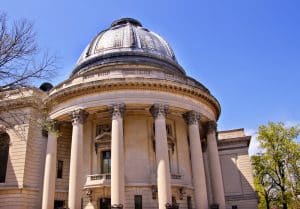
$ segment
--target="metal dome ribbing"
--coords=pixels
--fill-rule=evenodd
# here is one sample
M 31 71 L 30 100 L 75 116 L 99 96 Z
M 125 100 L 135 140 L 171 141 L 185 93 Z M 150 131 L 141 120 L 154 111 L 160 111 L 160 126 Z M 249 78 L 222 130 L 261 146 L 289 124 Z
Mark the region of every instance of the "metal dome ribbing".
M 129 18 L 123 18 L 113 22 L 109 28 L 105 30 L 100 32 L 91 42 L 86 48 L 83 52 L 78 60 L 73 74 L 77 72 L 82 68 L 92 64 L 97 61 L 113 57 L 124 56 L 146 57 L 161 60 L 159 61 L 164 61 L 178 68 L 178 72 L 185 73 L 183 69 L 178 64 L 173 51 L 170 46 L 162 37 L 155 33 L 143 27 L 141 23 L 135 19 Z

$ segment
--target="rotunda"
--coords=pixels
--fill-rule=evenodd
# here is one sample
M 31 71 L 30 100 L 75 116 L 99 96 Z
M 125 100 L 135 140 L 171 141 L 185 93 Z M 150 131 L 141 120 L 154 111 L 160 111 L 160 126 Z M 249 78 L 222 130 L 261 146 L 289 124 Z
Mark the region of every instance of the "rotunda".
M 162 37 L 146 28 L 137 20 L 130 18 L 123 18 L 113 22 L 109 28 L 102 31 L 90 42 L 79 58 L 73 71 L 68 79 L 50 90 L 46 100 L 51 108 L 49 117 L 55 122 L 55 131 L 49 132 L 47 146 L 44 175 L 42 209 L 51 209 L 63 203 L 70 209 L 143 208 L 192 208 L 203 209 L 232 207 L 235 200 L 226 197 L 232 195 L 226 186 L 226 178 L 231 179 L 231 171 L 221 166 L 220 147 L 231 146 L 231 154 L 246 148 L 250 139 L 244 135 L 232 137 L 236 132 L 223 133 L 228 139 L 239 138 L 240 141 L 220 142 L 216 128 L 221 109 L 217 100 L 203 84 L 187 75 L 185 71 L 179 64 L 171 47 Z M 239 204 L 243 204 L 243 193 L 241 189 Z M 245 161 L 244 165 L 250 166 L 249 161 Z M 246 178 L 251 183 L 251 175 Z M 57 172 L 52 171 L 57 166 Z M 239 145 L 234 148 L 232 144 Z

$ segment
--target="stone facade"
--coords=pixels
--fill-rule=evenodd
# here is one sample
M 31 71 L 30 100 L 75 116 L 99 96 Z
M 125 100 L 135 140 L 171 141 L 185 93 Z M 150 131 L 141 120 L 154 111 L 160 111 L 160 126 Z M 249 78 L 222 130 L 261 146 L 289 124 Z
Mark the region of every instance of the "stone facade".
M 142 27 L 138 21 L 128 18 L 115 21 L 111 27 L 98 35 L 89 45 L 80 58 L 70 78 L 47 92 L 32 88 L 24 97 L 29 98 L 33 95 L 39 95 L 40 102 L 46 103 L 50 110 L 48 117 L 56 123 L 55 129 L 49 129 L 48 138 L 35 122 L 42 116 L 38 114 L 38 108 L 31 102 L 24 103 L 24 98 L 11 90 L 4 92 L 6 96 L 1 105 L 13 104 L 11 111 L 26 112 L 35 119 L 17 124 L 13 127 L 2 126 L 1 131 L 7 133 L 10 139 L 8 161 L 5 182 L 0 183 L 0 208 L 23 209 L 49 209 L 63 207 L 74 209 L 101 209 L 122 207 L 127 209 L 152 208 L 165 209 L 167 204 L 174 208 L 194 209 L 207 209 L 217 206 L 221 209 L 241 208 L 246 209 L 257 209 L 257 198 L 253 189 L 253 180 L 248 152 L 250 136 L 245 136 L 243 129 L 218 132 L 216 124 L 220 114 L 220 105 L 207 88 L 197 81 L 187 76 L 178 63 L 170 46 L 159 36 Z M 15 134 L 17 129 L 23 134 Z M 8 113 L 0 111 L 1 116 Z

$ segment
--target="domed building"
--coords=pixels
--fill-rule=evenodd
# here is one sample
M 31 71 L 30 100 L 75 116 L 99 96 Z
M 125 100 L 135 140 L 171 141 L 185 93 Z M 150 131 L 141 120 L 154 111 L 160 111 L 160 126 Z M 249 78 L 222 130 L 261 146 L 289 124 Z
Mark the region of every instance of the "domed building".
M 257 198 L 253 188 L 253 179 L 248 151 L 251 136 L 246 136 L 243 129 L 217 131 L 217 123 L 221 110 L 219 102 L 203 84 L 187 75 L 184 69 L 180 66 L 170 45 L 160 36 L 144 27 L 139 21 L 129 18 L 124 18 L 113 22 L 109 28 L 100 32 L 88 45 L 79 58 L 68 80 L 52 88 L 51 84 L 44 84 L 40 90 L 30 88 L 30 94 L 38 95 L 49 107 L 50 128 L 47 134 L 32 123 L 25 124 L 25 141 L 8 128 L 1 130 L 1 140 L 8 145 L 5 152 L 1 152 L 5 160 L 1 162 L 0 208 L 22 208 L 51 209 L 56 208 L 83 209 L 108 209 L 112 208 L 137 209 L 147 208 L 218 209 L 257 209 Z M 19 107 L 36 117 L 40 117 L 29 102 Z

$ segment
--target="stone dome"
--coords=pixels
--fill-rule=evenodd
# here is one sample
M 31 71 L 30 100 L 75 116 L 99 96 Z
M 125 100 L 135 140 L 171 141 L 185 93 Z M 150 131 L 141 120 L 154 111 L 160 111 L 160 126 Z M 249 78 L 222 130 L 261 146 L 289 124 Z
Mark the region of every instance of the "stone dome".
M 150 63 L 162 66 L 166 65 L 168 69 L 185 75 L 185 72 L 181 66 L 177 62 L 174 52 L 168 43 L 159 35 L 143 27 L 139 21 L 131 18 L 123 18 L 113 22 L 109 28 L 100 32 L 85 49 L 78 60 L 72 74 L 81 73 L 88 67 L 98 65 L 102 65 L 107 63 L 128 62 L 133 62 Z

